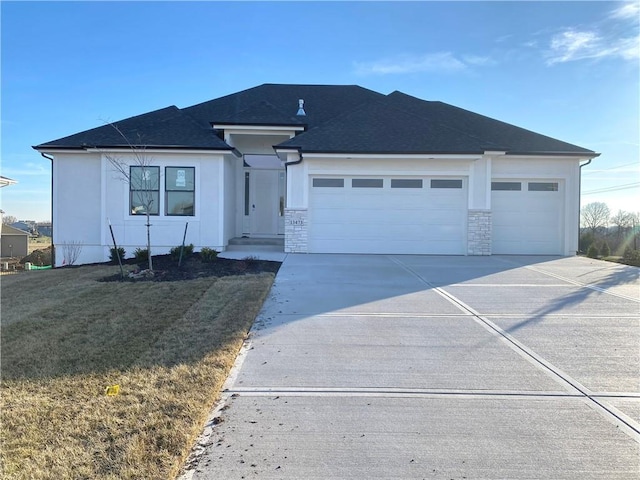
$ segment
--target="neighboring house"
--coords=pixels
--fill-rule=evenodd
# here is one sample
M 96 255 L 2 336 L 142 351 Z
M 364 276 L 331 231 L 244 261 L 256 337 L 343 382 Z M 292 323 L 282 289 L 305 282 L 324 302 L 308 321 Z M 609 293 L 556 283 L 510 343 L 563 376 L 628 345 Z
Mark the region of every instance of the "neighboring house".
M 187 243 L 224 250 L 234 237 L 282 237 L 286 252 L 319 253 L 440 254 L 465 255 L 518 254 L 574 255 L 578 242 L 580 163 L 595 157 L 598 153 L 440 102 L 427 101 L 396 91 L 387 96 L 355 85 L 343 86 L 266 84 L 182 109 L 172 106 L 115 123 L 134 146 L 143 147 L 153 166 L 146 168 L 136 167 L 130 147 L 112 126 L 106 125 L 33 147 L 53 158 L 53 243 L 82 242 L 83 250 L 77 263 L 107 261 L 111 239 L 108 226 L 111 221 L 116 239 L 129 252 L 145 245 L 145 215 L 137 195 L 144 177 L 153 184 L 152 246 L 159 254 L 181 243 L 185 225 L 188 221 Z M 119 179 L 105 155 L 114 155 L 131 163 L 132 185 Z
M 29 237 L 29 233 L 18 229 L 8 225 L 3 224 L 1 228 L 0 243 L 0 256 L 4 258 L 23 257 L 28 254 Z
M 50 222 L 40 222 L 42 223 L 37 223 L 35 227 L 37 234 L 42 236 L 51 237 L 52 233 L 52 226 Z
M 35 222 L 25 221 L 19 221 L 11 224 L 9 225 L 13 228 L 27 232 L 31 234 L 34 232 L 35 228 Z

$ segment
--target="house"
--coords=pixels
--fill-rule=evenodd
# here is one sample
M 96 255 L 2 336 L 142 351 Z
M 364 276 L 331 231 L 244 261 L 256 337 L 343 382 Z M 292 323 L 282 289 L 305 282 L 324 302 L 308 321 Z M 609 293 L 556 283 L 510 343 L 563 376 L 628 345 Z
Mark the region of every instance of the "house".
M 10 258 L 23 257 L 28 255 L 29 233 L 5 224 L 1 225 L 0 246 L 0 256 L 3 258 Z
M 300 85 L 266 84 L 185 108 L 171 106 L 116 122 L 118 129 L 105 125 L 33 147 L 52 161 L 54 245 L 82 243 L 79 263 L 107 261 L 111 242 L 109 222 L 117 241 L 129 252 L 146 244 L 144 202 L 139 201 L 141 189 L 151 194 L 152 244 L 157 254 L 180 244 L 188 221 L 187 243 L 223 250 L 237 237 L 282 238 L 285 252 L 316 253 L 433 254 L 468 255 L 513 254 L 575 255 L 578 243 L 580 164 L 599 155 L 595 152 L 438 101 L 427 101 L 396 91 L 387 95 L 354 85 Z M 107 157 L 115 157 L 130 164 L 131 183 L 118 177 Z M 136 165 L 135 151 L 151 159 L 151 167 Z

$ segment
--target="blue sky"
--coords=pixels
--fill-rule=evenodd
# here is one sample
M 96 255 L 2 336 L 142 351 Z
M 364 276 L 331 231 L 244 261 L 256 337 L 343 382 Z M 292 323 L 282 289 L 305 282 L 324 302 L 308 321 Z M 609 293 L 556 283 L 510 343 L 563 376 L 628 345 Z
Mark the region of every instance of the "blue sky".
M 442 101 L 603 153 L 583 170 L 583 202 L 604 201 L 614 210 L 640 211 L 639 105 L 640 51 L 639 41 L 640 15 L 638 2 L 152 2 L 1 2 L 1 68 L 2 174 L 20 183 L 0 189 L 2 210 L 21 219 L 46 220 L 50 218 L 50 165 L 31 146 L 169 105 L 183 107 L 265 83 L 357 84 L 386 94 L 398 90 L 428 100 Z

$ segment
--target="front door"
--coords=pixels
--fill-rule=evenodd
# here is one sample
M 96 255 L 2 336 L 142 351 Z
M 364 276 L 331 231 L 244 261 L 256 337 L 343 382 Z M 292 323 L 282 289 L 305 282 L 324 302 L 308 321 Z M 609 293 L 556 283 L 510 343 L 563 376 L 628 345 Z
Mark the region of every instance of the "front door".
M 249 197 L 250 203 L 250 234 L 253 236 L 274 236 L 280 234 L 280 228 L 282 213 L 284 175 L 284 171 L 278 170 L 272 170 L 250 169 L 249 185 L 250 193 Z

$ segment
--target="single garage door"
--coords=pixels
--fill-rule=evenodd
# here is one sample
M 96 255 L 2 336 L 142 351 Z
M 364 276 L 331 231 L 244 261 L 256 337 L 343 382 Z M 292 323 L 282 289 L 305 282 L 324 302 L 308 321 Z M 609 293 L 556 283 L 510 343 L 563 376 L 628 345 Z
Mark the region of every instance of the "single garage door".
M 314 253 L 466 254 L 467 191 L 466 178 L 390 177 L 354 177 L 311 177 L 309 211 L 309 251 Z
M 560 181 L 499 180 L 492 182 L 492 254 L 562 254 L 563 222 L 564 207 L 562 185 Z

